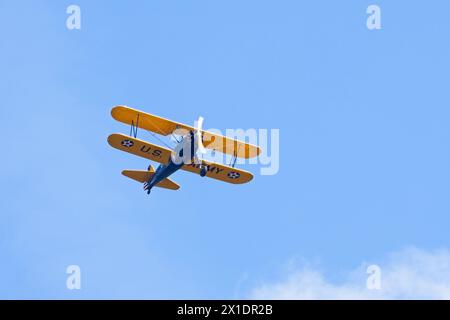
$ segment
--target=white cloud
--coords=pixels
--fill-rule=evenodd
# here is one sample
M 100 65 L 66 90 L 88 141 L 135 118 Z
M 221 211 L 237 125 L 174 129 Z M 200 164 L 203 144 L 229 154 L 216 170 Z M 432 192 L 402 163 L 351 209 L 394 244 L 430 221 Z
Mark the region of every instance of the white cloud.
M 342 283 L 334 283 L 330 281 L 320 272 L 309 266 L 303 267 L 289 273 L 285 279 L 277 283 L 264 284 L 251 291 L 250 298 L 255 299 L 450 299 L 450 251 L 444 250 L 425 251 L 415 248 L 409 248 L 389 255 L 384 263 L 379 263 L 381 270 L 381 290 L 369 290 L 366 286 L 367 277 L 366 270 L 368 263 L 364 263 L 354 270 L 347 273 L 346 280 Z

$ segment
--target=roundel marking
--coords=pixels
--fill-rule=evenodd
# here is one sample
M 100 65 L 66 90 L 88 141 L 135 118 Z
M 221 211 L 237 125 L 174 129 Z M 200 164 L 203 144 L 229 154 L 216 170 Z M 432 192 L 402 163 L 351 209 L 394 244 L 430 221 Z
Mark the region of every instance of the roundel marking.
M 127 147 L 125 148 L 129 148 L 133 146 L 134 144 L 134 142 L 130 140 L 126 139 L 121 142 L 122 146 Z
M 236 179 L 240 177 L 240 173 L 232 171 L 233 172 L 230 172 L 227 174 L 229 178 L 234 179 Z

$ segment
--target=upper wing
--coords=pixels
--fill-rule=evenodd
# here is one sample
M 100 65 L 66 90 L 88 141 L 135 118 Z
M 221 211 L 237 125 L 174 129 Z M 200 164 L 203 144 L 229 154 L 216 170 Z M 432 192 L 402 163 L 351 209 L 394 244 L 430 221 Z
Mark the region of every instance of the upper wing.
M 160 117 L 156 116 L 134 109 L 124 106 L 116 106 L 111 110 L 111 114 L 114 119 L 120 122 L 131 125 L 163 135 L 168 135 L 175 131 L 178 128 L 184 128 L 189 127 L 179 123 Z
M 183 129 L 189 131 L 196 131 L 194 127 L 190 126 L 153 115 L 134 109 L 124 106 L 115 106 L 111 112 L 112 116 L 115 120 L 163 135 L 168 135 L 172 133 L 177 129 Z M 207 148 L 216 150 L 227 154 L 234 155 L 241 158 L 250 158 L 258 156 L 261 153 L 261 149 L 257 146 L 234 139 L 229 138 L 210 132 L 202 130 L 203 141 L 203 145 Z
M 158 162 L 163 164 L 167 164 L 171 156 L 171 150 L 157 145 L 152 144 L 142 140 L 138 139 L 122 134 L 113 134 L 108 137 L 108 143 L 113 147 L 120 150 L 143 157 L 150 160 Z
M 207 167 L 207 172 L 206 176 L 212 178 L 234 184 L 242 184 L 250 181 L 253 179 L 253 175 L 249 172 L 228 166 L 202 160 L 202 164 Z M 195 173 L 200 174 L 200 165 L 192 163 L 190 164 L 186 164 L 181 167 L 181 169 Z

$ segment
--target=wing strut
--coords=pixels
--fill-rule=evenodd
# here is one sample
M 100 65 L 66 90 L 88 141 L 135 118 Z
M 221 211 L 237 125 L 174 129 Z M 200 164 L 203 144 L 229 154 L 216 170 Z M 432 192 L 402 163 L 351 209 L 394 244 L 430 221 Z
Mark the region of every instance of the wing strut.
M 238 145 L 238 149 L 236 149 L 238 150 L 234 149 L 233 157 L 230 163 L 230 165 L 233 169 L 234 168 L 236 163 L 238 151 L 239 151 L 240 145 Z
M 139 113 L 137 113 L 137 117 L 136 124 L 134 124 L 134 120 L 132 120 L 130 130 L 130 136 L 133 136 L 135 138 L 137 137 L 137 133 L 139 126 Z

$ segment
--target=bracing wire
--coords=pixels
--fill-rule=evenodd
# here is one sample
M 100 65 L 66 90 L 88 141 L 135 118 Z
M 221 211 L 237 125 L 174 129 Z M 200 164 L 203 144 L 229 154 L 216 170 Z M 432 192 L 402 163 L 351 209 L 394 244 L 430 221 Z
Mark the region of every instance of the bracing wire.
M 146 131 L 150 134 L 163 144 L 170 149 L 173 148 L 166 143 L 166 142 L 161 139 L 154 133 L 148 130 Z

